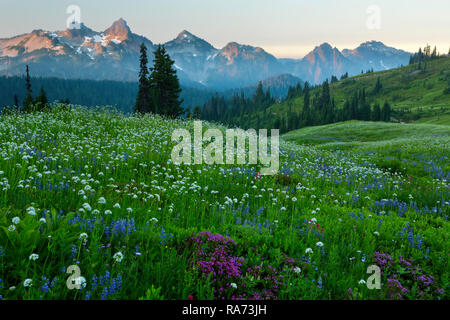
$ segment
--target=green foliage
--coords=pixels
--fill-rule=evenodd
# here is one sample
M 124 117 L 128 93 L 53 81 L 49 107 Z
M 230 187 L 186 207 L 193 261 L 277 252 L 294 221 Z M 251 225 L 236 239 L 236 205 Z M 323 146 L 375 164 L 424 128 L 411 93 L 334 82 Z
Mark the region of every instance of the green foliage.
M 95 107 L 108 105 L 113 106 L 125 113 L 133 113 L 139 86 L 138 82 L 124 82 L 104 80 L 100 81 L 83 79 L 83 80 L 32 77 L 30 81 L 33 88 L 44 88 L 49 103 L 58 102 L 68 104 L 82 105 L 95 108 Z M 25 79 L 24 77 L 13 76 L 15 77 L 0 77 L 0 109 L 6 105 L 13 106 L 23 106 L 23 101 L 28 94 L 24 85 Z M 182 106 L 187 109 L 191 109 L 197 105 L 202 105 L 215 93 L 208 90 L 182 86 L 182 91 L 180 96 L 183 100 Z
M 363 102 L 362 93 L 365 89 L 365 102 L 371 106 L 370 120 L 379 120 L 377 116 L 372 115 L 377 104 L 381 107 L 388 101 L 391 111 L 389 115 L 398 121 L 409 122 L 414 121 L 443 124 L 450 124 L 447 120 L 450 115 L 449 100 L 448 95 L 443 93 L 448 87 L 450 64 L 450 57 L 443 57 L 427 62 L 427 70 L 417 70 L 416 64 L 386 71 L 365 73 L 351 78 L 343 77 L 340 81 L 329 84 L 330 95 L 335 101 L 335 121 L 343 121 L 352 119 L 359 120 L 367 119 L 368 109 Z M 305 93 L 291 94 L 287 99 L 277 102 L 261 111 L 253 111 L 243 114 L 233 122 L 224 119 L 226 123 L 242 125 L 246 127 L 255 127 L 258 116 L 260 120 L 260 127 L 267 128 L 274 127 L 274 123 L 281 123 L 280 119 L 289 119 L 295 115 L 290 113 L 292 109 L 300 118 L 305 119 L 302 115 L 310 113 L 316 107 L 311 103 L 321 101 L 315 98 L 321 95 L 323 90 L 322 86 L 313 86 L 308 93 L 309 97 L 305 97 Z M 288 128 L 290 130 L 304 127 L 308 123 L 321 122 L 316 118 L 304 121 L 300 121 L 300 125 Z M 366 111 L 361 113 L 361 108 L 365 105 Z
M 147 289 L 146 294 L 144 297 L 139 298 L 139 300 L 164 300 L 164 296 L 161 293 L 162 288 L 160 287 L 156 289 L 153 284 L 152 287 L 149 289 Z
M 183 101 L 179 99 L 182 90 L 180 86 L 176 71 L 173 66 L 174 64 L 163 45 L 159 45 L 154 53 L 153 67 L 150 68 L 151 74 L 147 77 L 148 73 L 147 64 L 147 53 L 145 45 L 141 44 L 141 57 L 139 79 L 139 86 L 135 108 L 135 112 L 142 113 L 146 113 L 150 112 L 174 118 L 181 116 L 184 112 L 181 106 Z
M 5 299 L 184 299 L 214 299 L 213 284 L 224 284 L 227 296 L 256 293 L 281 299 L 391 299 L 398 288 L 389 286 L 387 281 L 396 275 L 402 286 L 408 289 L 405 299 L 448 299 L 448 221 L 449 133 L 448 126 L 353 121 L 305 128 L 285 134 L 281 139 L 280 172 L 274 176 L 260 176 L 256 165 L 175 166 L 171 160 L 171 135 L 174 129 L 193 131 L 193 122 L 180 119 L 168 120 L 157 115 L 128 116 L 106 109 L 100 112 L 81 107 L 57 105 L 47 112 L 23 114 L 13 112 L 0 118 L 0 241 L 0 295 Z M 204 272 L 201 263 L 202 255 L 193 251 L 189 241 L 203 230 L 229 237 L 236 243 L 231 256 L 243 258 L 240 277 L 233 277 L 233 285 Z M 367 280 L 367 267 L 374 264 L 376 251 L 393 256 L 393 264 L 382 276 L 382 290 L 369 290 L 361 280 Z M 78 265 L 87 284 L 82 290 L 69 290 L 66 284 L 69 265 Z M 425 288 L 401 263 L 400 258 L 412 261 L 420 276 L 434 276 L 432 284 Z M 204 122 L 204 127 L 225 130 L 226 127 Z M 26 279 L 32 280 L 32 286 L 24 286 Z M 209 246 L 210 252 L 221 247 Z

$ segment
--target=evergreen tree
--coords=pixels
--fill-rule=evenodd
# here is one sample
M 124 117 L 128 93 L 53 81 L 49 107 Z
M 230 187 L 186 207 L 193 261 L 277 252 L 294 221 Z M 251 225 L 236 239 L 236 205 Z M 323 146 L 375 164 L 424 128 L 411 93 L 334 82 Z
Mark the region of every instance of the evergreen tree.
M 154 53 L 154 66 L 151 68 L 150 83 L 151 110 L 155 110 L 156 112 L 166 116 L 175 118 L 180 116 L 183 112 L 181 105 L 183 101 L 179 99 L 181 91 L 179 80 L 177 76 L 176 71 L 173 66 L 174 62 L 167 53 L 164 45 L 159 45 Z
M 348 78 L 349 76 L 348 72 L 346 72 L 346 73 L 342 75 L 340 79 L 343 80 Z
M 19 107 L 19 102 L 18 97 L 15 93 L 14 98 L 14 105 L 15 107 Z
M 144 43 L 142 43 L 140 49 L 140 64 L 139 81 L 139 85 L 134 111 L 138 113 L 143 113 L 150 112 L 149 81 L 148 76 L 148 72 L 147 63 L 148 65 L 147 49 Z
M 376 103 L 373 108 L 371 115 L 371 120 L 374 121 L 381 121 L 381 109 L 379 103 Z
M 29 71 L 29 67 L 30 66 L 26 65 L 26 82 L 25 87 L 26 85 L 27 94 L 25 99 L 23 103 L 23 107 L 25 112 L 30 112 L 34 103 L 32 95 L 31 82 Z
M 297 96 L 301 96 L 303 94 L 303 90 L 302 86 L 300 82 L 298 82 L 296 86 L 296 94 Z
M 265 100 L 265 97 L 263 89 L 262 82 L 259 82 L 255 93 L 253 96 L 253 101 L 255 105 L 262 105 L 264 100 Z
M 383 106 L 381 113 L 382 122 L 383 121 L 388 122 L 390 121 L 391 113 L 391 109 L 390 104 L 386 101 Z
M 294 86 L 289 86 L 287 95 L 285 100 L 289 100 L 294 98 L 296 95 L 296 90 Z
M 379 76 L 377 79 L 377 81 L 375 87 L 373 91 L 374 94 L 376 94 L 380 93 L 382 89 L 382 86 L 381 81 Z
M 361 120 L 366 121 L 370 121 L 371 119 L 371 110 L 370 105 L 366 102 L 362 105 L 361 110 Z
M 200 119 L 201 117 L 201 110 L 199 106 L 195 106 L 193 110 L 193 118 L 196 119 Z
M 40 95 L 37 97 L 35 102 L 36 104 L 37 111 L 43 111 L 46 107 L 48 103 L 48 100 L 45 92 L 43 87 L 41 85 Z
M 437 58 L 438 56 L 437 51 L 437 47 L 435 46 L 432 52 L 431 57 L 433 59 Z
M 310 89 L 309 82 L 305 82 L 303 90 L 304 96 L 304 105 L 302 111 L 302 117 L 301 115 L 302 121 L 302 126 L 309 126 L 311 125 L 310 112 Z
M 359 119 L 358 104 L 358 100 L 357 95 L 353 95 L 353 96 L 350 103 L 350 107 L 349 120 L 355 120 Z
M 351 120 L 351 109 L 350 104 L 348 100 L 346 100 L 342 111 L 342 115 L 340 120 L 343 121 Z

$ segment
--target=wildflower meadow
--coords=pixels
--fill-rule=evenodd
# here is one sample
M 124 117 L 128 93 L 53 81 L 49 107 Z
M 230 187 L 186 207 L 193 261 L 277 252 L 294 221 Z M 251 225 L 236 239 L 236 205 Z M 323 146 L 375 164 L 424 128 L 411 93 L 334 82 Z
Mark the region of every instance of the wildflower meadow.
M 280 137 L 280 169 L 275 175 L 261 175 L 261 165 L 246 165 L 175 165 L 170 158 L 175 143 L 170 139 L 175 129 L 193 130 L 193 121 L 184 119 L 170 120 L 156 115 L 128 116 L 109 109 L 95 110 L 73 106 L 69 109 L 57 104 L 51 111 L 23 114 L 13 113 L 0 116 L 0 299 L 120 300 L 270 300 L 448 299 L 449 293 L 449 135 L 448 129 L 433 135 L 399 139 L 391 143 L 313 144 Z M 380 287 L 369 289 L 371 265 L 379 270 Z M 223 125 L 204 122 L 203 127 L 225 130 Z

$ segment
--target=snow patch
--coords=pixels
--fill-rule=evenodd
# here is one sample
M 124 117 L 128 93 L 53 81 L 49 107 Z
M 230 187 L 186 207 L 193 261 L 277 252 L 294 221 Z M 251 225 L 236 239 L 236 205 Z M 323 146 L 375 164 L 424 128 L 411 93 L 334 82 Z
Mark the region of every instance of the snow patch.
M 96 35 L 93 37 L 93 41 L 97 43 L 103 42 L 102 41 L 102 37 L 98 36 L 100 35 Z

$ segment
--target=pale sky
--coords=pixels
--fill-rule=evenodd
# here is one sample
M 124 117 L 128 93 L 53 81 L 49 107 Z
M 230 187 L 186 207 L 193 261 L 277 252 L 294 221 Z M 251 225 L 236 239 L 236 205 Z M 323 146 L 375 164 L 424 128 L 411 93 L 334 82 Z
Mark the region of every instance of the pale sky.
M 38 29 L 53 31 L 66 29 L 67 18 L 71 15 L 65 12 L 70 4 L 79 6 L 81 13 L 81 21 L 87 26 L 97 31 L 103 31 L 120 17 L 125 19 L 133 32 L 145 36 L 155 43 L 161 43 L 171 40 L 181 31 L 185 29 L 206 40 L 217 48 L 221 48 L 231 41 L 261 47 L 277 57 L 301 58 L 319 44 L 327 42 L 341 50 L 345 48 L 354 48 L 360 43 L 371 40 L 382 41 L 387 45 L 413 52 L 427 44 L 438 46 L 438 51 L 447 53 L 450 46 L 450 0 L 263 0 L 66 0 L 0 0 L 0 38 L 4 38 Z

